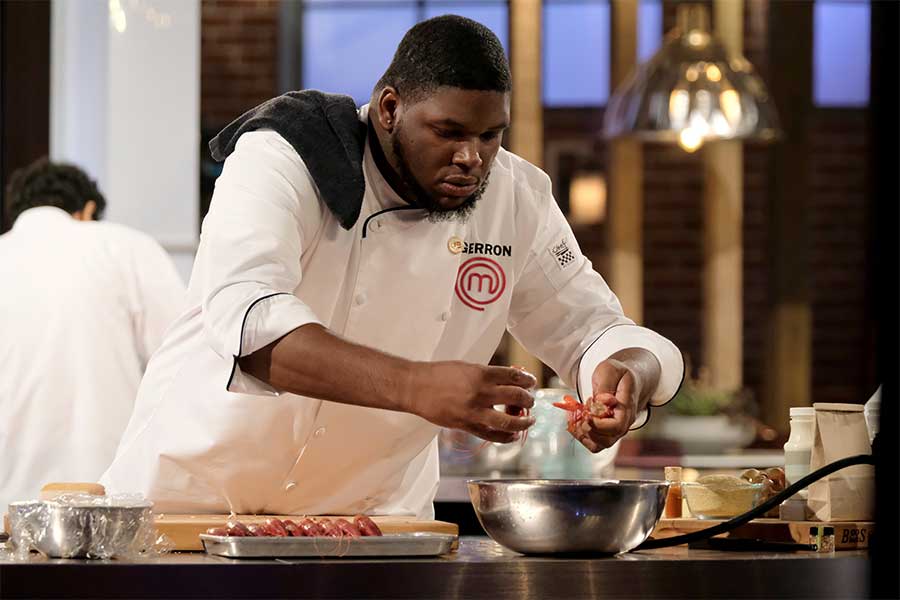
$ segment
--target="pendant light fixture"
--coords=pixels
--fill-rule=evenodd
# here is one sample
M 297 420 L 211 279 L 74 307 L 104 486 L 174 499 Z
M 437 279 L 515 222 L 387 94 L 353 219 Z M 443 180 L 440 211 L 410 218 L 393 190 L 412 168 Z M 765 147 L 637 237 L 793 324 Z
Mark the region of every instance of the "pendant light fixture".
M 677 25 L 666 37 L 662 48 L 647 62 L 638 67 L 611 96 L 604 119 L 604 133 L 607 138 L 630 136 L 646 141 L 673 142 L 692 153 L 707 141 L 731 139 L 748 139 L 771 141 L 779 135 L 776 110 L 761 79 L 754 73 L 752 65 L 742 55 L 731 55 L 710 31 L 708 11 L 704 5 L 686 4 L 678 7 Z

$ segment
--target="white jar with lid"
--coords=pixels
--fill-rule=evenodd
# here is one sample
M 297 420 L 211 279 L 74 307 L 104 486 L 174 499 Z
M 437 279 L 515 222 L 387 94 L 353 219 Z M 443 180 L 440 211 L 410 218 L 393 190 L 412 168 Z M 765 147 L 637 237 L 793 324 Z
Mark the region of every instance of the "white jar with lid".
M 814 440 L 815 409 L 811 407 L 791 407 L 790 412 L 790 437 L 784 446 L 785 458 L 785 476 L 787 485 L 793 484 L 810 473 L 810 466 L 811 456 Z

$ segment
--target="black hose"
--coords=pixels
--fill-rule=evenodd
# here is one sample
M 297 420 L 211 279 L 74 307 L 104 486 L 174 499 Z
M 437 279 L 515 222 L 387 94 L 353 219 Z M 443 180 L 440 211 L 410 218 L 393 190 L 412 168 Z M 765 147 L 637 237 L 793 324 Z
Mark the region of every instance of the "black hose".
M 662 539 L 650 539 L 632 551 L 671 547 L 711 538 L 717 535 L 731 531 L 755 518 L 762 516 L 788 498 L 815 482 L 837 471 L 851 466 L 867 464 L 874 465 L 874 457 L 870 455 L 857 455 L 838 460 L 823 467 L 811 473 L 751 510 L 727 521 L 703 530 Z

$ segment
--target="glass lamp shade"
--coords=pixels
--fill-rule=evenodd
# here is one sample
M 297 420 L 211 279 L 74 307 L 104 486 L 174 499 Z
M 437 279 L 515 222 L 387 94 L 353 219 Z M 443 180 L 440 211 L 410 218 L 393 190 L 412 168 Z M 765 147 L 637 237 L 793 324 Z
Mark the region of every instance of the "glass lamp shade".
M 635 70 L 610 98 L 604 122 L 604 133 L 607 138 L 629 136 L 648 141 L 676 142 L 691 152 L 707 141 L 727 139 L 753 139 L 767 141 L 775 139 L 779 133 L 777 114 L 763 82 L 754 72 L 751 64 L 741 55 L 730 55 L 710 31 L 707 11 L 703 5 L 681 5 L 678 12 L 678 25 L 667 35 L 662 48 L 648 61 Z

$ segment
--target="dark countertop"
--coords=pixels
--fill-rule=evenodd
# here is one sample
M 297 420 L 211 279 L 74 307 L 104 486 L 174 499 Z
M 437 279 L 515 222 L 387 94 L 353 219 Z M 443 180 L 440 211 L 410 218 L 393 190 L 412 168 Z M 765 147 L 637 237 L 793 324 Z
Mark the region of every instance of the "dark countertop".
M 461 537 L 459 553 L 428 559 L 399 559 L 233 560 L 196 553 L 176 553 L 139 561 L 35 560 L 23 563 L 0 559 L 0 598 L 92 597 L 265 598 L 298 597 L 333 598 L 621 598 L 625 597 L 754 598 L 854 598 L 867 596 L 869 561 L 866 552 L 856 551 L 819 554 L 808 552 L 725 552 L 681 547 L 639 552 L 613 557 L 526 557 L 506 550 L 485 537 Z

